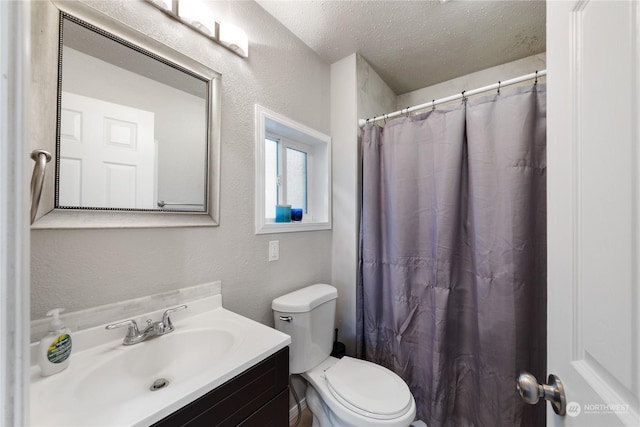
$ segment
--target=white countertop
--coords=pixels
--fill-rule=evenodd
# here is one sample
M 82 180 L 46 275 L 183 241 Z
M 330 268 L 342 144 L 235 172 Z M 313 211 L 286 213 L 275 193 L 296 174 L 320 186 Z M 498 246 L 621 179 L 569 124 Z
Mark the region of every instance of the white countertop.
M 73 346 L 69 368 L 50 377 L 40 377 L 40 368 L 36 365 L 31 368 L 31 426 L 147 426 L 163 418 L 236 376 L 252 366 L 290 344 L 290 337 L 274 329 L 224 309 L 219 295 L 188 303 L 188 308 L 171 316 L 175 328 L 174 332 L 131 346 L 122 346 L 122 340 L 127 328 L 106 331 L 103 325 L 72 334 Z M 143 387 L 138 387 L 135 377 L 146 374 L 146 360 L 137 360 L 132 364 L 120 366 L 111 362 L 128 351 L 147 351 L 142 346 L 149 345 L 148 349 L 162 348 L 163 343 L 184 342 L 175 339 L 202 331 L 223 331 L 226 336 L 232 336 L 230 347 L 210 363 L 193 367 L 193 354 L 207 358 L 205 354 L 191 352 L 205 351 L 204 346 L 189 344 L 193 348 L 170 349 L 171 353 L 184 360 L 176 361 L 172 358 L 166 371 L 151 369 Z M 170 379 L 169 387 L 151 393 L 148 387 L 158 375 Z M 145 319 L 159 320 L 162 314 L 160 310 L 136 318 L 142 330 Z M 181 378 L 182 368 L 191 370 L 191 374 Z M 37 344 L 31 350 L 37 352 Z M 164 338 L 181 333 L 172 338 Z

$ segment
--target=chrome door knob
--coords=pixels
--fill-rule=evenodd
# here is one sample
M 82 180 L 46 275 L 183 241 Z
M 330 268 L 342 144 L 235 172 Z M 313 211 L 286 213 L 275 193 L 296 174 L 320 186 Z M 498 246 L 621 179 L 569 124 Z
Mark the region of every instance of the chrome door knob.
M 517 388 L 523 400 L 529 404 L 537 404 L 541 397 L 551 403 L 555 413 L 562 416 L 566 415 L 566 399 L 563 384 L 557 376 L 550 374 L 548 378 L 548 384 L 539 384 L 536 378 L 531 374 L 527 372 L 521 372 L 517 379 Z

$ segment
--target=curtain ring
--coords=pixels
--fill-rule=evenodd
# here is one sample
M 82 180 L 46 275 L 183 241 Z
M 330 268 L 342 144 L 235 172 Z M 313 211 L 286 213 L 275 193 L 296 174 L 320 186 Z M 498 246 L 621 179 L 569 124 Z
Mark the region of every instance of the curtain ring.
M 406 112 L 405 114 L 408 119 L 410 116 L 410 110 L 409 112 L 410 107 L 408 107 L 406 108 Z
M 536 86 L 538 82 L 538 70 L 536 70 L 535 73 L 535 77 L 534 86 Z
M 462 94 L 462 99 L 463 103 L 466 103 L 467 101 L 467 97 L 466 99 L 465 92 L 467 92 L 463 90 L 461 94 Z
M 436 110 L 435 109 L 435 99 L 433 99 L 432 102 L 432 111 Z
M 384 121 L 385 125 L 387 124 L 387 120 L 388 114 L 385 114 L 384 117 Z
M 497 94 L 500 94 L 501 82 L 502 81 L 498 81 L 498 85 Z

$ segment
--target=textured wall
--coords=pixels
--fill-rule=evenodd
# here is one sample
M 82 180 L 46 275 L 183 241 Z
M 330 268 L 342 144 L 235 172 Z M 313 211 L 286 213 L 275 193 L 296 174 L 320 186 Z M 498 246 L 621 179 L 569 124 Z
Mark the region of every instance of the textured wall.
M 357 85 L 358 89 L 357 112 L 358 118 L 369 118 L 391 112 L 396 108 L 396 95 L 362 56 L 357 56 Z
M 245 29 L 250 39 L 249 58 L 243 59 L 177 22 L 144 1 L 87 1 L 86 3 L 112 17 L 190 56 L 222 74 L 222 97 L 220 226 L 215 228 L 170 229 L 34 230 L 32 234 L 32 318 L 41 318 L 50 307 L 62 306 L 71 311 L 216 280 L 222 280 L 223 304 L 228 308 L 263 323 L 272 324 L 270 302 L 275 297 L 313 282 L 329 282 L 331 275 L 331 231 L 294 233 L 255 236 L 254 230 L 254 103 L 259 104 L 327 134 L 330 130 L 329 104 L 330 67 L 254 2 L 208 2 L 219 20 L 231 22 Z M 267 258 L 268 240 L 280 240 L 280 261 L 268 263 Z M 33 2 L 34 31 L 43 32 L 38 20 L 47 14 L 38 9 L 51 6 L 45 2 Z M 55 110 L 55 104 L 43 106 L 43 115 Z M 34 135 L 44 134 L 42 130 L 34 129 Z M 57 34 L 43 34 L 50 39 Z

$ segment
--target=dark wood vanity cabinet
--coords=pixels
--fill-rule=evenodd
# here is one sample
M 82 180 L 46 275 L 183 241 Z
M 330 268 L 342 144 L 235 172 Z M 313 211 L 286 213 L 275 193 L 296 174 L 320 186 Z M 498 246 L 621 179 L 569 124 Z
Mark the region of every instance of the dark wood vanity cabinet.
M 161 420 L 153 425 L 159 427 L 189 426 L 194 427 L 216 426 L 223 427 L 239 426 L 246 427 L 288 427 L 289 401 L 288 374 L 289 349 L 286 347 L 220 386 Z

